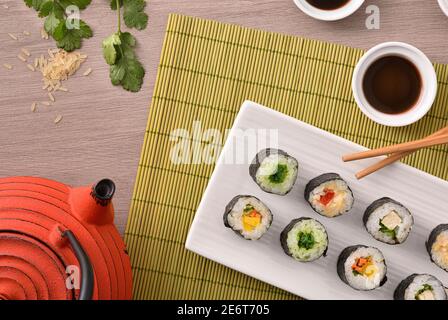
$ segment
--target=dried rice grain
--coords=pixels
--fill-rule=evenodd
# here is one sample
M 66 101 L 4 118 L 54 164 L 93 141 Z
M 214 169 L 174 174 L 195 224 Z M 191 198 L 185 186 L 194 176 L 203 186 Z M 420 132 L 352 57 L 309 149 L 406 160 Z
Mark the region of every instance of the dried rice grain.
M 31 64 L 27 64 L 27 67 L 29 70 L 34 72 L 35 70 L 35 69 Z
M 48 96 L 52 102 L 55 102 L 55 99 L 52 93 L 50 92 L 49 91 Z
M 27 56 L 30 57 L 31 55 L 31 53 L 25 48 L 21 48 L 21 52 Z
M 17 54 L 17 58 L 23 62 L 27 62 L 27 59 L 26 58 L 21 55 L 23 54 L 19 54 L 18 56 Z
M 8 33 L 8 35 L 11 39 L 16 40 L 18 40 L 18 38 L 14 35 L 10 33 Z
M 41 104 L 47 106 L 51 106 L 51 103 L 47 101 L 43 101 L 45 102 L 41 102 Z
M 37 107 L 37 103 L 35 102 L 33 102 L 31 106 L 31 111 L 34 112 L 35 112 Z
M 63 117 L 61 116 L 63 115 L 59 115 L 55 118 L 54 123 L 56 124 L 60 123 Z
M 30 32 L 29 32 L 25 30 L 24 32 L 23 30 L 23 34 L 27 36 L 30 36 Z
M 70 91 L 66 88 L 61 86 L 61 87 L 58 88 L 59 91 L 67 92 Z
M 5 63 L 3 65 L 6 69 L 11 70 L 13 69 L 13 66 L 9 64 Z
M 89 68 L 82 74 L 85 76 L 87 76 L 91 74 L 92 70 L 93 69 Z

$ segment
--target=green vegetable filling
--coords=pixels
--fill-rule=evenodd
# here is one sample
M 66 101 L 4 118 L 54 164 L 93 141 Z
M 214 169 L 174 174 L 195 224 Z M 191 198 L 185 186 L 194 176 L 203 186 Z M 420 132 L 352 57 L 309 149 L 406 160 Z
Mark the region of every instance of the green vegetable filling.
M 298 234 L 298 244 L 299 248 L 304 248 L 307 250 L 309 250 L 313 248 L 316 242 L 312 233 L 308 233 L 300 232 Z
M 428 290 L 430 291 L 434 291 L 433 290 L 432 286 L 428 284 L 424 284 L 420 290 L 416 293 L 415 298 L 415 299 L 419 300 L 419 295 Z
M 288 173 L 288 169 L 287 165 L 282 164 L 278 164 L 277 167 L 276 172 L 273 174 L 269 176 L 269 181 L 272 183 L 282 183 L 285 179 Z
M 254 210 L 254 208 L 251 204 L 247 204 L 243 210 L 244 213 L 250 212 Z
M 379 231 L 385 234 L 391 238 L 394 239 L 396 239 L 396 232 L 398 229 L 398 227 L 392 230 L 388 229 L 381 221 L 379 223 L 380 227 Z

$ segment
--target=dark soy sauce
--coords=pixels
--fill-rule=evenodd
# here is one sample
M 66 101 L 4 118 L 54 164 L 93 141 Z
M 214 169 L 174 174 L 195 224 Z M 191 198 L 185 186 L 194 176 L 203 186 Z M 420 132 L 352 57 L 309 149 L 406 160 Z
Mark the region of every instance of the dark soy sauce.
M 333 10 L 338 9 L 342 7 L 352 0 L 306 0 L 309 4 L 319 9 L 326 10 Z
M 363 91 L 366 98 L 370 105 L 379 111 L 388 114 L 398 114 L 403 113 L 414 107 L 418 101 L 422 88 L 422 81 L 421 76 L 415 65 L 407 59 L 399 56 L 386 56 L 377 60 L 370 65 L 365 74 L 363 80 Z

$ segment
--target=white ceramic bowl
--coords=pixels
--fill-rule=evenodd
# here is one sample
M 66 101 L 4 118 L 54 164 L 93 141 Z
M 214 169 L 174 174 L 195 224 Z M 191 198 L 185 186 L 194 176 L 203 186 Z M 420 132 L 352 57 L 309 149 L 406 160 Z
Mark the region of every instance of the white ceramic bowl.
M 320 20 L 329 21 L 333 21 L 342 19 L 352 14 L 356 11 L 361 7 L 365 0 L 352 0 L 345 5 L 337 9 L 333 10 L 322 10 L 315 7 L 310 4 L 305 0 L 294 0 L 294 2 L 298 8 L 308 15 L 316 19 Z
M 378 45 L 369 50 L 359 61 L 354 71 L 352 83 L 352 88 L 355 100 L 363 113 L 372 120 L 380 124 L 397 127 L 411 124 L 421 119 L 431 108 L 437 93 L 437 77 L 433 65 L 423 52 L 416 48 L 408 44 L 400 42 L 387 42 Z M 400 56 L 407 59 L 413 63 L 419 71 L 422 79 L 422 89 L 418 102 L 409 110 L 400 114 L 388 114 L 378 111 L 369 104 L 363 92 L 363 79 L 366 72 L 370 65 L 375 61 L 385 56 L 392 56 Z
M 442 10 L 445 14 L 447 17 L 448 15 L 448 0 L 438 0 L 439 5 Z

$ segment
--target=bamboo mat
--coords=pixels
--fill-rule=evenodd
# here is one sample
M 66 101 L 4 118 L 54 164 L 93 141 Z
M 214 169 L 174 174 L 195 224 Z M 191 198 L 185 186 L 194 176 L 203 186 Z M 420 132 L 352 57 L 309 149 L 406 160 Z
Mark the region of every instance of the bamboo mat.
M 183 128 L 191 132 L 195 120 L 201 121 L 202 130 L 216 128 L 223 132 L 231 126 L 242 102 L 247 99 L 260 103 L 370 148 L 411 140 L 424 136 L 447 124 L 448 116 L 448 68 L 444 65 L 435 65 L 438 77 L 439 91 L 435 105 L 427 116 L 416 124 L 402 128 L 390 128 L 378 125 L 369 120 L 358 110 L 351 92 L 351 77 L 355 64 L 363 54 L 362 50 L 313 40 L 256 30 L 190 17 L 171 15 L 169 19 L 140 162 L 125 238 L 132 261 L 134 281 L 134 298 L 139 299 L 293 299 L 298 297 L 217 264 L 185 250 L 184 243 L 195 212 L 213 169 L 213 165 L 200 164 L 176 165 L 170 161 L 170 153 L 176 141 L 169 140 L 173 130 Z M 423 150 L 407 158 L 404 162 L 444 179 L 448 178 L 448 168 L 445 164 L 448 151 L 447 145 Z M 203 147 L 208 144 L 199 137 L 189 136 L 190 144 Z

